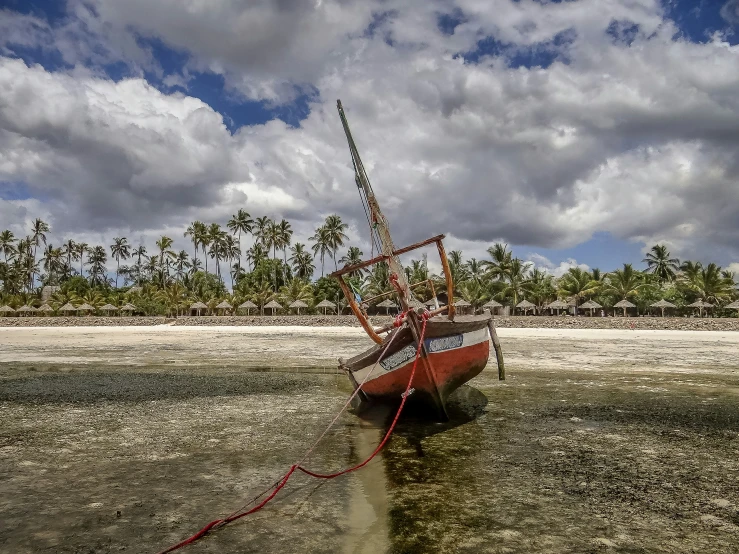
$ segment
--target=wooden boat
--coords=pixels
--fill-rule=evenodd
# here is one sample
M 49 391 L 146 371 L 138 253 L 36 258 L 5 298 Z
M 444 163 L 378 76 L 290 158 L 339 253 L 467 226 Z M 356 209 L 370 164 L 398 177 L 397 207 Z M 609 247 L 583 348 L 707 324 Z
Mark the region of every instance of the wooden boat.
M 479 374 L 487 364 L 490 352 L 489 339 L 493 335 L 498 355 L 499 350 L 491 315 L 456 316 L 454 305 L 454 286 L 443 243 L 444 235 L 439 235 L 404 248 L 396 249 L 391 238 L 388 224 L 380 209 L 351 134 L 340 99 L 337 106 L 348 142 L 355 173 L 355 179 L 380 256 L 345 267 L 331 274 L 337 279 L 353 312 L 376 345 L 364 352 L 345 361 L 340 359 L 340 369 L 346 372 L 355 389 L 364 382 L 357 396 L 362 403 L 398 403 L 407 388 L 422 333 L 423 337 L 418 364 L 406 405 L 426 412 L 440 420 L 448 419 L 446 404 L 449 395 L 460 386 Z M 429 283 L 434 298 L 433 283 L 426 281 L 409 285 L 399 255 L 430 245 L 436 245 L 446 281 L 447 305 L 427 311 L 409 309 L 413 302 L 412 288 Z M 387 263 L 393 291 L 363 300 L 351 289 L 343 276 L 379 263 Z M 392 324 L 376 329 L 370 324 L 364 305 L 387 295 L 394 295 L 402 308 L 402 317 Z

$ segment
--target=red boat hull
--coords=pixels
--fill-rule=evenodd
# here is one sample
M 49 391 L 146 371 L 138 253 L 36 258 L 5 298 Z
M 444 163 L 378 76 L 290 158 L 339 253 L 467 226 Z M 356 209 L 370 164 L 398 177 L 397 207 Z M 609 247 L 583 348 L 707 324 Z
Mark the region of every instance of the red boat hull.
M 490 354 L 488 325 L 489 317 L 479 315 L 456 322 L 431 319 L 428 323 L 428 332 L 411 386 L 413 390 L 407 401 L 408 405 L 429 409 L 441 419 L 446 419 L 446 400 L 454 390 L 479 374 L 487 364 Z M 399 344 L 392 344 L 383 360 L 378 361 L 379 353 L 387 346 L 388 339 L 382 344 L 349 361 L 352 381 L 356 386 L 367 378 L 362 386 L 363 400 L 372 402 L 395 403 L 400 401 L 410 379 L 418 344 L 408 332 L 395 338 Z

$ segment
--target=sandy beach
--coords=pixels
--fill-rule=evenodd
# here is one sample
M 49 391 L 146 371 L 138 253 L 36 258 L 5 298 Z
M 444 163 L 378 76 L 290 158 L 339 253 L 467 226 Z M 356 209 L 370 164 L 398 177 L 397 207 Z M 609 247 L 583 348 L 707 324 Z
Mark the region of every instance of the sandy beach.
M 702 331 L 500 328 L 509 379 L 500 383 L 493 362 L 454 398 L 453 420 L 444 425 L 405 420 L 383 453 L 359 473 L 325 483 L 297 477 L 268 509 L 217 532 L 183 552 L 426 552 L 432 549 L 442 552 L 732 552 L 739 543 L 739 332 Z M 361 329 L 348 327 L 161 326 L 153 327 L 2 328 L 0 332 L 0 542 L 2 552 L 154 552 L 190 534 L 212 519 L 229 513 L 280 475 L 326 426 L 351 391 L 335 361 L 370 345 Z M 311 468 L 330 471 L 356 463 L 373 450 L 387 425 L 387 413 L 362 419 L 346 413 L 310 460 Z

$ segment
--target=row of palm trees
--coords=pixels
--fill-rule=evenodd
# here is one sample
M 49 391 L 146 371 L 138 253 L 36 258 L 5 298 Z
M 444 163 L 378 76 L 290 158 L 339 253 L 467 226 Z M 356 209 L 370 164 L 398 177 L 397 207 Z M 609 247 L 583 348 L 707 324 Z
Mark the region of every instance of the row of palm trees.
M 87 265 L 87 277 L 93 287 L 105 283 L 117 289 L 122 276 L 124 286 L 134 283 L 140 286 L 147 282 L 156 282 L 163 287 L 187 274 L 191 276 L 200 271 L 209 274 L 208 259 L 214 260 L 213 273 L 222 281 L 221 264 L 226 261 L 230 268 L 231 287 L 249 271 L 253 270 L 271 256 L 273 263 L 273 284 L 275 289 L 292 274 L 309 281 L 315 270 L 313 253 L 320 259 L 322 276 L 325 270 L 325 257 L 331 257 L 337 266 L 337 252 L 347 238 L 346 232 L 348 225 L 337 215 L 330 215 L 310 239 L 311 247 L 299 242 L 292 244 L 293 231 L 290 223 L 284 219 L 278 222 L 265 216 L 252 219 L 249 213 L 241 209 L 228 220 L 225 230 L 217 223 L 192 222 L 183 235 L 191 240 L 193 247 L 192 257 L 184 250 L 173 250 L 174 239 L 165 235 L 156 240 L 156 250 L 150 254 L 145 246 L 133 247 L 126 237 L 116 237 L 109 247 L 111 259 L 115 262 L 114 277 L 108 275 L 108 253 L 104 246 L 68 240 L 58 248 L 47 242 L 50 226 L 40 219 L 35 219 L 30 235 L 18 239 L 10 230 L 0 231 L 0 252 L 4 257 L 0 264 L 0 279 L 5 293 L 30 292 L 43 285 L 57 285 L 75 275 L 84 275 Z M 241 247 L 242 239 L 251 236 L 253 245 L 244 252 Z M 283 266 L 276 263 L 278 251 L 282 253 Z
M 0 301 L 16 306 L 37 302 L 41 285 L 61 285 L 54 303 L 85 298 L 94 307 L 102 301 L 118 306 L 130 300 L 145 313 L 181 313 L 189 302 L 199 301 L 210 305 L 226 299 L 232 306 L 249 299 L 260 307 L 273 299 L 306 302 L 310 307 L 326 299 L 336 303 L 340 295 L 338 284 L 325 276 L 326 256 L 332 260 L 334 268 L 359 262 L 364 255 L 358 247 L 351 245 L 339 259 L 339 252 L 347 240 L 347 226 L 338 215 L 330 215 L 308 240 L 312 244 L 292 243 L 293 231 L 289 221 L 261 217 L 254 219 L 243 209 L 229 219 L 224 229 L 217 223 L 192 222 L 183 235 L 192 241 L 192 257 L 185 250 L 175 250 L 172 237 L 161 236 L 150 254 L 144 246 L 134 248 L 125 237 L 116 237 L 108 248 L 68 240 L 58 248 L 47 242 L 48 224 L 36 218 L 28 236 L 18 239 L 8 230 L 0 232 Z M 478 308 L 490 300 L 514 306 L 525 299 L 541 308 L 556 299 L 572 300 L 578 305 L 590 299 L 608 307 L 622 299 L 632 300 L 641 309 L 662 298 L 682 307 L 697 299 L 721 306 L 738 296 L 734 276 L 715 264 L 676 260 L 664 245 L 655 245 L 645 257 L 646 271 L 635 270 L 629 263 L 610 273 L 574 267 L 558 278 L 514 256 L 506 244 L 496 243 L 487 250 L 489 260 L 464 259 L 461 251 L 449 252 L 449 265 L 457 294 Z M 365 298 L 390 291 L 387 266 L 379 264 L 368 270 L 356 270 L 350 277 L 351 287 Z M 424 259 L 410 261 L 405 271 L 410 282 L 423 284 L 413 290 L 420 300 L 429 300 L 433 290 L 445 290 L 444 276 L 431 274 Z M 220 266 L 228 263 L 231 293 L 227 290 Z M 317 261 L 321 264 L 321 277 L 312 283 Z M 248 238 L 252 244 L 245 252 L 240 245 Z M 108 272 L 108 250 L 115 267 Z

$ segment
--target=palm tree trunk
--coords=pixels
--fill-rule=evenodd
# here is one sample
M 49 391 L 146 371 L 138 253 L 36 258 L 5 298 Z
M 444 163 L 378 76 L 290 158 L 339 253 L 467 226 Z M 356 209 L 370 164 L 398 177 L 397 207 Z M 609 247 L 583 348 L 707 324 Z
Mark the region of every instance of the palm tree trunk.
M 118 287 L 118 283 L 119 269 L 120 258 L 118 257 L 117 257 L 117 263 L 116 278 L 116 282 L 115 280 L 116 286 L 115 284 L 117 290 Z

